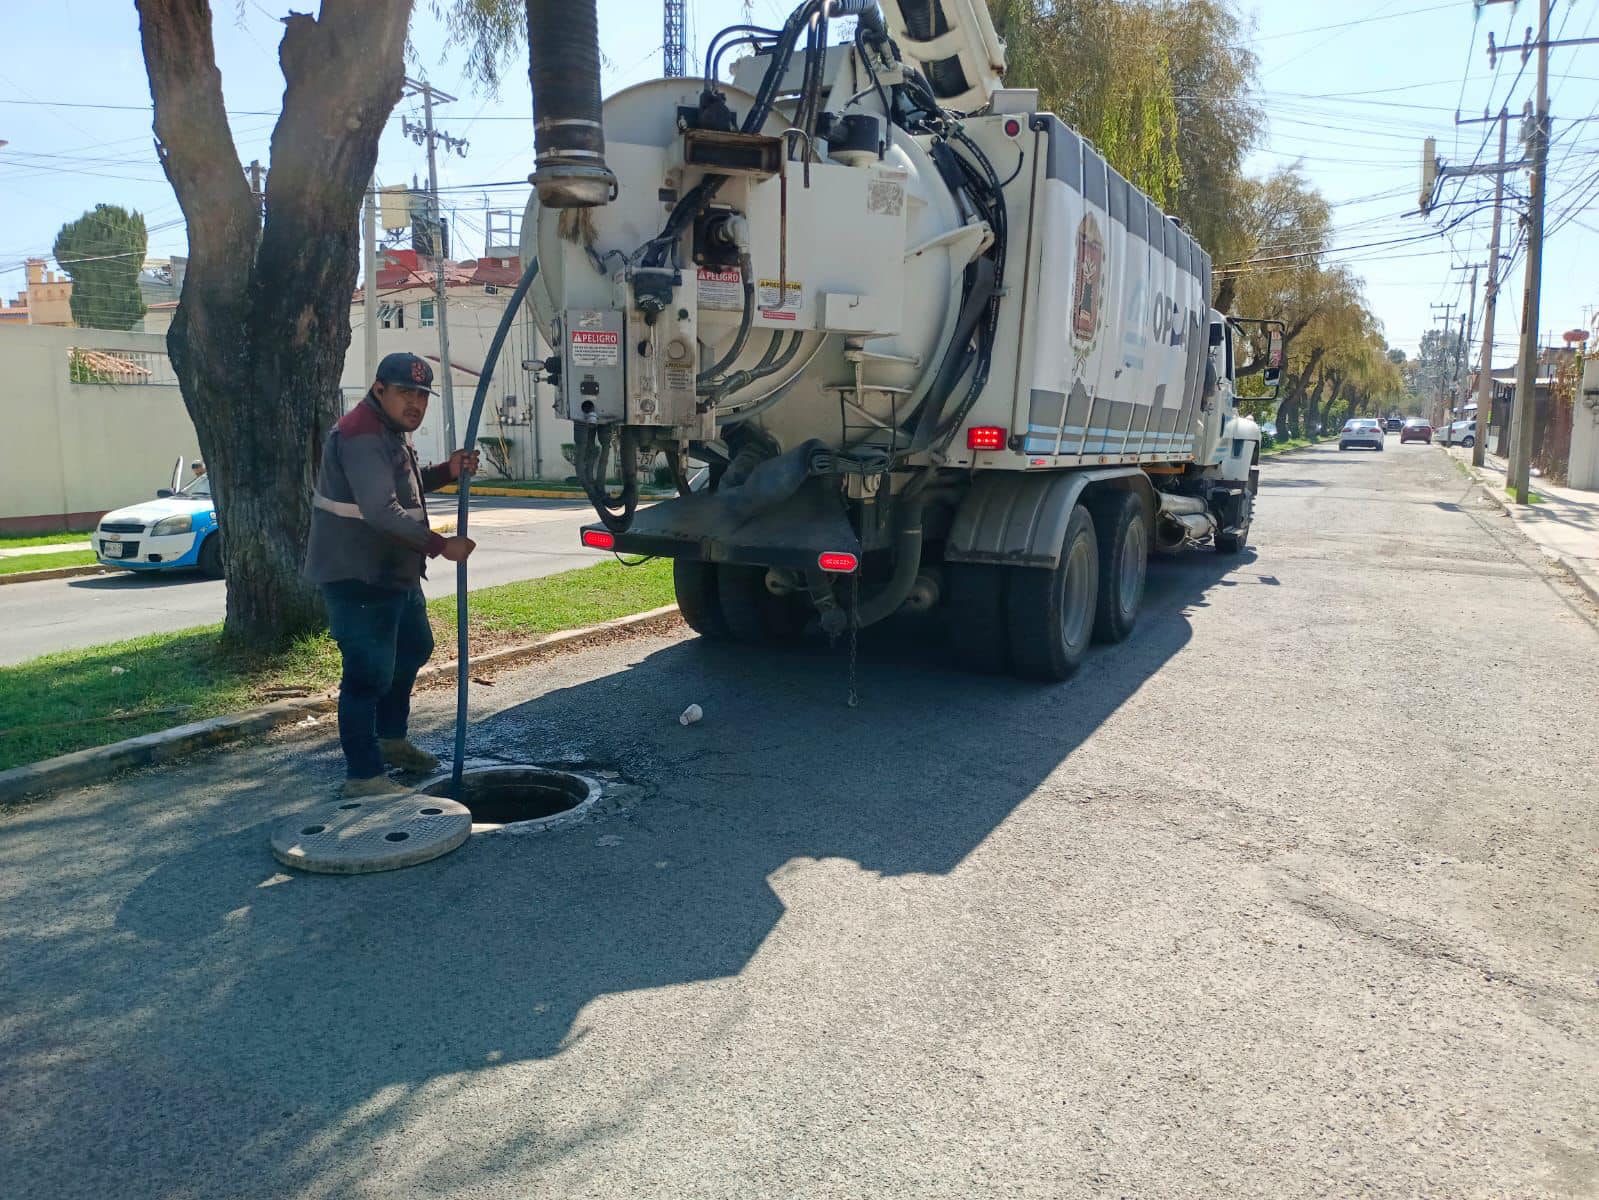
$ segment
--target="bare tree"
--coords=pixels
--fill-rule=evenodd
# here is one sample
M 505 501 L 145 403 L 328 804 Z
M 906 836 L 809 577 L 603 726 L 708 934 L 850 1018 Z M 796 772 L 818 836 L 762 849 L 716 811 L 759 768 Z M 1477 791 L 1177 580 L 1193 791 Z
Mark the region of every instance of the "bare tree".
M 318 15 L 290 13 L 278 51 L 286 88 L 273 135 L 264 213 L 244 174 L 227 122 L 208 0 L 137 0 L 142 46 L 154 108 L 158 154 L 188 224 L 189 266 L 168 340 L 169 353 L 211 477 L 224 532 L 223 562 L 227 580 L 226 643 L 239 648 L 269 649 L 321 624 L 320 598 L 299 578 L 319 443 L 338 411 L 339 382 L 350 337 L 350 305 L 358 269 L 358 210 L 376 162 L 381 131 L 402 93 L 406 36 L 413 0 L 323 0 Z

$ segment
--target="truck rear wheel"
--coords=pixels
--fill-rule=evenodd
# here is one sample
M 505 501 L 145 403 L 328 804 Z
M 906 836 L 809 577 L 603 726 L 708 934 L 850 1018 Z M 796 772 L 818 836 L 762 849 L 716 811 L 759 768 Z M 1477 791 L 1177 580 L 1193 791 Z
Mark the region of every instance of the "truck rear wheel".
M 725 640 L 729 635 L 729 630 L 722 612 L 718 591 L 718 570 L 715 564 L 677 557 L 673 564 L 674 589 L 678 606 L 685 621 L 700 636 L 715 640 Z
M 1005 592 L 1007 569 L 986 564 L 948 563 L 944 567 L 945 607 L 949 637 L 953 656 L 961 666 L 973 671 L 998 672 L 1006 670 L 1009 663 Z
M 1066 680 L 1078 669 L 1089 647 L 1094 629 L 1098 594 L 1099 559 L 1095 526 L 1086 508 L 1079 504 L 1071 514 L 1058 565 L 1052 569 L 1012 568 L 1007 603 L 1012 664 L 1018 675 L 1052 681 Z
M 793 641 L 804 628 L 805 614 L 794 597 L 773 595 L 764 584 L 767 572 L 765 567 L 722 564 L 715 569 L 717 598 L 722 619 L 731 637 L 740 642 Z
M 1134 628 L 1145 590 L 1149 544 L 1143 499 L 1135 491 L 1116 491 L 1108 494 L 1091 509 L 1096 534 L 1099 565 L 1098 592 L 1093 634 L 1095 641 L 1113 643 L 1125 640 Z

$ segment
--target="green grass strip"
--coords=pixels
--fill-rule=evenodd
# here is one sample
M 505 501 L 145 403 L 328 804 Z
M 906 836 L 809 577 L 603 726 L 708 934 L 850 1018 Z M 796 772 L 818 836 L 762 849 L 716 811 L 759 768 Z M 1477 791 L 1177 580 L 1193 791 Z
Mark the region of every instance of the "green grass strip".
M 283 654 L 255 657 L 224 654 L 220 647 L 220 624 L 48 655 L 0 670 L 0 770 L 269 702 L 285 690 L 323 691 L 335 685 L 341 672 L 338 650 L 326 635 L 307 637 Z M 631 568 L 613 562 L 472 592 L 469 618 L 474 635 L 492 642 L 520 641 L 656 608 L 674 602 L 671 562 L 659 559 Z M 452 658 L 455 640 L 453 595 L 428 603 L 441 659 Z

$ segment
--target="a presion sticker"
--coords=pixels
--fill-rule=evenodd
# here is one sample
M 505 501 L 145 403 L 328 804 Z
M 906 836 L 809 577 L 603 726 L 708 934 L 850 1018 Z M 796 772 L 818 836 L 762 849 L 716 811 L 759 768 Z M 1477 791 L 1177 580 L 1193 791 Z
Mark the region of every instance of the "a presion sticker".
M 605 312 L 598 310 L 584 310 L 579 313 L 578 322 L 579 327 L 585 329 L 593 329 L 602 328 L 604 321 Z
M 612 331 L 579 329 L 572 332 L 570 350 L 571 364 L 578 367 L 615 366 L 619 360 L 620 333 Z
M 695 383 L 694 373 L 690 366 L 678 366 L 668 365 L 665 371 L 666 385 L 669 390 L 693 394 Z
M 786 280 L 786 289 L 780 290 L 778 279 L 759 279 L 757 290 L 759 307 L 766 318 L 781 320 L 795 320 L 802 302 L 803 286 L 799 281 Z
M 697 291 L 699 307 L 712 310 L 741 311 L 743 306 L 742 279 L 739 269 L 735 268 L 724 270 L 703 267 L 698 270 Z

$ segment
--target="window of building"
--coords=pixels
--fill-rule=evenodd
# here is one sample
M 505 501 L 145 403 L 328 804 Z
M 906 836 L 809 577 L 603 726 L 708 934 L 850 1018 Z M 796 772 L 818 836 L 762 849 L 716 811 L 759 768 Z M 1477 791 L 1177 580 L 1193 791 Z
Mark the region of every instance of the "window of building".
M 387 329 L 404 328 L 404 304 L 385 304 L 380 306 L 379 313 L 382 328 Z
M 421 327 L 427 328 L 435 326 L 435 300 L 424 300 L 419 302 L 419 318 Z

